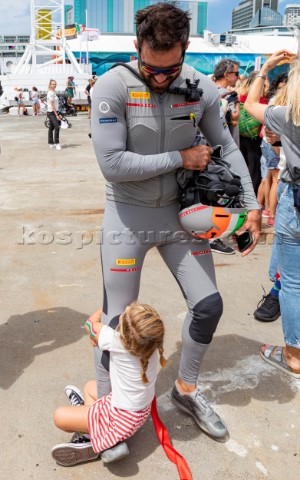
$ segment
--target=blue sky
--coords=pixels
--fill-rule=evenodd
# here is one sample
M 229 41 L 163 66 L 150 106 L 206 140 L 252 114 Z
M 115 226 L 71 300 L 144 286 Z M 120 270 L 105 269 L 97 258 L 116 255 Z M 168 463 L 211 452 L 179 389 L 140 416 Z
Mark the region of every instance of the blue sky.
M 13 0 L 10 2 L 7 0 L 2 0 L 0 3 L 0 34 L 30 34 L 30 0 Z M 208 29 L 216 33 L 220 33 L 227 30 L 231 27 L 231 15 L 232 9 L 240 3 L 239 0 L 208 0 Z M 285 1 L 279 1 L 279 12 L 283 13 L 286 5 L 292 3 L 297 3 L 290 0 Z M 65 3 L 67 4 L 72 2 L 66 0 Z

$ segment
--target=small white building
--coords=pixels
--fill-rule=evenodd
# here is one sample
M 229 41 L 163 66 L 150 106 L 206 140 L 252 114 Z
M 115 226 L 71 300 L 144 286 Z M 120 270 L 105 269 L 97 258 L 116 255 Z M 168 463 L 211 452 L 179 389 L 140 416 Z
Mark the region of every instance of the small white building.
M 287 4 L 284 13 L 284 25 L 288 26 L 295 25 L 299 25 L 300 27 L 300 4 Z

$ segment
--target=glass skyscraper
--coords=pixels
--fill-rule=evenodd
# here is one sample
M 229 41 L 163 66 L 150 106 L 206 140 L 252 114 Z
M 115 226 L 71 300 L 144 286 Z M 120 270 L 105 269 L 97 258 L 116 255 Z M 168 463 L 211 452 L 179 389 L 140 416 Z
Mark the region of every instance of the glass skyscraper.
M 162 0 L 86 0 L 86 4 L 88 19 L 88 27 L 99 29 L 103 33 L 122 33 L 135 34 L 135 21 L 134 19 L 136 11 L 156 3 Z M 187 1 L 182 0 L 178 2 L 178 6 L 184 10 L 189 10 L 192 16 L 191 27 L 191 35 L 202 35 L 207 23 L 207 2 Z M 75 4 L 76 0 L 74 0 L 74 6 L 76 14 Z
M 85 25 L 86 23 L 86 17 L 87 1 L 85 0 L 74 0 L 74 22 L 76 23 Z M 91 3 L 93 3 L 97 4 L 99 2 L 95 0 Z

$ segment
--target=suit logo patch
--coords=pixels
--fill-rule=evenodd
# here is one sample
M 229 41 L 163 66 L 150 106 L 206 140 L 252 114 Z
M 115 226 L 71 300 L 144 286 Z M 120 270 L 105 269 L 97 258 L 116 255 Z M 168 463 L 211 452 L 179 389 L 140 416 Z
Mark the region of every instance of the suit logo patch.
M 189 251 L 188 255 L 191 256 L 206 255 L 211 253 L 211 250 L 210 249 L 206 249 L 206 250 L 191 252 L 193 251 Z
M 107 113 L 110 109 L 110 105 L 109 107 L 108 103 L 103 101 L 104 102 L 100 102 L 99 107 L 100 112 L 103 113 Z
M 136 259 L 134 258 L 130 258 L 126 259 L 126 258 L 124 259 L 116 259 L 116 265 L 135 265 L 136 263 Z
M 150 99 L 150 92 L 130 92 L 130 98 L 143 99 Z
M 196 105 L 200 104 L 200 101 L 196 101 L 194 102 L 187 102 L 175 104 L 171 104 L 171 108 L 176 108 L 188 106 L 192 105 Z
M 138 107 L 153 108 L 157 108 L 155 104 L 136 103 L 134 103 L 126 102 L 126 105 L 130 107 Z
M 99 118 L 99 122 L 100 124 L 115 123 L 118 121 L 117 118 L 118 117 L 110 117 L 106 118 Z

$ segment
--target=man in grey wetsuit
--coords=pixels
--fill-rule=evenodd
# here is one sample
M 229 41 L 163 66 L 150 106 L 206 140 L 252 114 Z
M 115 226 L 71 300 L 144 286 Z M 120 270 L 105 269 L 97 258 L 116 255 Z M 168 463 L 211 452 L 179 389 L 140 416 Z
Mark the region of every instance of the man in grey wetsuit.
M 196 240 L 183 235 L 178 218 L 178 186 L 176 180 L 176 169 L 183 167 L 190 170 L 204 170 L 210 160 L 211 147 L 202 145 L 193 146 L 198 126 L 211 146 L 222 145 L 224 158 L 241 178 L 244 192 L 244 199 L 248 213 L 245 227 L 253 232 L 254 243 L 245 254 L 253 249 L 259 238 L 260 216 L 249 173 L 243 158 L 232 138 L 224 118 L 220 113 L 218 89 L 210 80 L 183 62 L 189 34 L 189 14 L 171 4 L 159 3 L 138 11 L 136 15 L 138 60 L 127 64 L 134 72 L 121 65 L 114 68 L 98 79 L 93 92 L 92 137 L 98 162 L 105 178 L 107 199 L 103 225 L 103 243 L 101 247 L 104 293 L 102 322 L 116 327 L 119 315 L 130 302 L 138 298 L 141 271 L 146 252 L 155 246 L 177 281 L 185 298 L 188 310 L 182 329 L 182 350 L 179 373 L 171 395 L 174 404 L 193 417 L 200 428 L 215 438 L 227 435 L 227 427 L 221 418 L 214 412 L 196 385 L 202 360 L 212 339 L 222 312 L 222 299 L 217 289 L 212 256 L 208 241 Z M 108 354 L 95 347 L 95 361 L 99 397 L 109 393 Z M 199 79 L 203 95 L 199 98 L 186 94 L 188 86 Z M 179 92 L 174 87 L 186 89 Z

